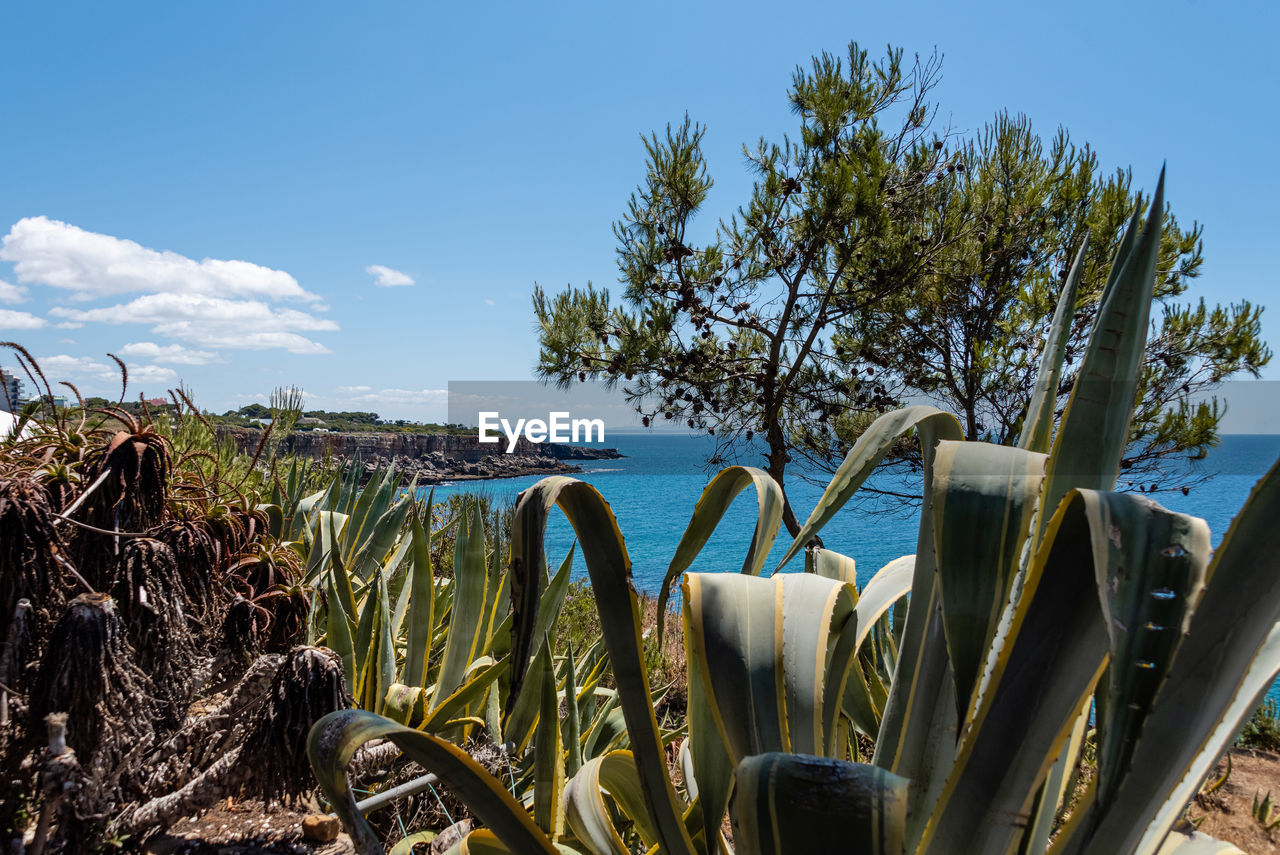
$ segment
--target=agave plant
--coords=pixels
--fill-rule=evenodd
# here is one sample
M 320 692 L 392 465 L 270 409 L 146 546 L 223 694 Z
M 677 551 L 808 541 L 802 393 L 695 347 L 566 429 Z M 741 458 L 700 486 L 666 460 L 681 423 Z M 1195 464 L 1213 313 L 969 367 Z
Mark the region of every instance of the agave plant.
M 464 502 L 458 514 L 433 532 L 412 485 L 402 491 L 393 469 L 380 469 L 361 489 L 359 461 L 350 463 L 324 490 L 300 500 L 287 512 L 267 511 L 277 532 L 300 539 L 293 543 L 305 553 L 305 583 L 324 593 L 325 608 L 314 613 L 310 641 L 331 647 L 340 657 L 357 707 L 386 715 L 400 723 L 446 735 L 461 743 L 479 723 L 498 744 L 508 741 L 523 749 L 533 736 L 539 708 L 527 700 L 503 731 L 499 712 L 514 703 L 524 678 L 510 674 L 511 616 L 507 614 L 510 595 L 508 576 L 501 570 L 499 538 L 487 538 L 479 502 Z M 540 639 L 549 632 L 569 588 L 572 550 L 553 575 L 540 566 L 540 620 L 533 629 Z M 432 559 L 432 541 L 449 532 L 453 541 L 452 574 L 438 577 Z M 522 668 L 549 669 L 552 660 L 523 658 Z M 425 509 L 434 508 L 434 495 L 427 497 Z M 598 684 L 600 668 L 588 668 Z
M 964 441 L 955 418 L 931 407 L 912 407 L 883 416 L 857 441 L 778 567 L 787 563 L 836 514 L 900 437 L 914 430 L 924 451 L 923 496 L 917 551 L 882 568 L 861 591 L 852 581 L 852 561 L 829 551 L 810 551 L 807 573 L 760 577 L 780 523 L 780 494 L 763 472 L 740 466 L 721 472 L 704 492 L 664 583 L 664 592 L 687 568 L 736 494 L 754 485 L 759 517 L 741 574 L 684 574 L 682 609 L 690 675 L 689 738 L 682 753 L 684 792 L 672 784 L 641 655 L 640 621 L 624 542 L 606 502 L 592 486 L 566 478 L 547 478 L 521 495 L 512 546 L 513 670 L 534 655 L 540 596 L 542 531 L 553 506 L 569 517 L 582 546 L 629 735 L 629 747 L 585 763 L 564 790 L 565 825 L 528 812 L 464 754 L 432 736 L 358 711 L 331 715 L 312 730 L 310 751 L 322 788 L 365 852 L 378 850 L 340 773 L 348 757 L 365 740 L 385 736 L 419 759 L 466 800 L 489 829 L 471 833 L 455 851 L 626 853 L 616 819 L 625 816 L 647 846 L 671 853 L 727 852 L 720 830 L 732 796 L 733 842 L 738 852 L 993 853 L 1097 853 L 1232 852 L 1235 847 L 1172 831 L 1175 821 L 1280 669 L 1280 530 L 1280 463 L 1260 481 L 1215 553 L 1206 524 L 1137 495 L 1115 493 L 1144 347 L 1163 209 L 1163 175 L 1144 228 L 1135 214 L 1119 246 L 1086 353 L 1060 422 L 1052 412 L 1082 268 L 1078 258 L 1060 298 L 1017 448 Z M 1097 776 L 1050 844 L 1050 831 L 1089 722 L 1096 726 Z M 861 732 L 876 742 L 871 763 L 857 763 L 850 734 Z M 903 619 L 886 632 L 885 616 L 893 610 Z

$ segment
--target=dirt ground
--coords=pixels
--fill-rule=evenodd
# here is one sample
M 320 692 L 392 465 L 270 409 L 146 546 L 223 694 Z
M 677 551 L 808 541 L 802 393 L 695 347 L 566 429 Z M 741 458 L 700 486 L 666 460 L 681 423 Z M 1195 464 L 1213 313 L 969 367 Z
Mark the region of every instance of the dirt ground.
M 148 855 L 318 855 L 354 855 L 350 838 L 342 834 L 332 843 L 317 843 L 303 839 L 302 822 L 308 811 L 275 808 L 267 812 L 259 801 L 225 803 L 197 818 L 184 820 L 145 844 Z M 1235 748 L 1231 753 L 1231 770 L 1224 784 L 1213 793 L 1198 797 L 1189 810 L 1190 819 L 1199 822 L 1198 830 L 1220 840 L 1231 842 L 1250 855 L 1280 855 L 1280 821 L 1270 832 L 1252 815 L 1255 794 L 1260 802 L 1269 792 L 1277 802 L 1271 821 L 1280 820 L 1280 753 Z M 1222 776 L 1227 766 L 1224 760 L 1209 777 L 1210 782 Z
M 1280 822 L 1273 831 L 1267 831 L 1252 813 L 1255 794 L 1260 802 L 1269 792 L 1275 800 L 1280 800 L 1280 754 L 1246 749 L 1233 749 L 1230 754 L 1231 770 L 1224 784 L 1212 794 L 1202 795 L 1192 804 L 1189 814 L 1193 822 L 1203 817 L 1198 830 L 1218 839 L 1232 843 L 1250 855 L 1266 855 L 1280 852 Z M 1208 779 L 1213 782 L 1227 770 L 1225 761 L 1220 763 Z M 1271 821 L 1280 820 L 1280 806 L 1276 806 Z
M 308 812 L 277 807 L 267 812 L 260 801 L 242 801 L 222 804 L 197 818 L 183 820 L 147 842 L 144 851 L 149 855 L 259 855 L 354 855 L 355 851 L 350 838 L 343 832 L 334 842 L 320 843 L 304 840 L 302 832 L 302 823 Z

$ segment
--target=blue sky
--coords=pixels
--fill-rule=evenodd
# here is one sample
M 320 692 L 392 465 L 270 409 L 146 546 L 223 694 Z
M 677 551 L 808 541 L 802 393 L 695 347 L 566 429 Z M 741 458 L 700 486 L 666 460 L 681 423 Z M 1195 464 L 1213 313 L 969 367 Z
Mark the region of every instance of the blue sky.
M 1163 3 L 815 3 L 638 4 L 217 3 L 5 4 L 0 15 L 0 338 L 22 342 L 56 375 L 95 395 L 116 389 L 106 351 L 127 359 L 138 391 L 160 396 L 181 378 L 204 406 L 218 411 L 263 398 L 277 384 L 298 383 L 314 408 L 375 410 L 385 417 L 444 419 L 447 381 L 528 379 L 538 351 L 529 302 L 530 286 L 615 282 L 613 222 L 644 171 L 640 135 L 690 115 L 708 126 L 705 146 L 715 184 L 707 218 L 731 211 L 750 186 L 739 146 L 795 130 L 784 94 L 796 64 L 856 39 L 876 53 L 888 42 L 918 53 L 943 52 L 942 119 L 960 131 L 977 128 L 1001 108 L 1027 113 L 1044 136 L 1061 124 L 1096 148 L 1105 167 L 1131 165 L 1146 188 L 1167 159 L 1170 199 L 1180 219 L 1205 222 L 1206 265 L 1193 297 L 1277 303 L 1274 201 L 1280 184 L 1271 156 L 1280 127 L 1273 108 L 1280 81 L 1272 56 L 1280 19 L 1267 4 L 1173 0 Z M 1280 343 L 1280 305 L 1266 316 L 1266 338 Z

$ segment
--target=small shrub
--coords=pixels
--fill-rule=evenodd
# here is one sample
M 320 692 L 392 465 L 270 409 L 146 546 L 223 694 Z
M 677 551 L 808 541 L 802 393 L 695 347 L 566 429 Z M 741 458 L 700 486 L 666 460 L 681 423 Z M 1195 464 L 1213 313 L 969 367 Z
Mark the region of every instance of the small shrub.
M 1275 700 L 1267 699 L 1253 714 L 1236 741 L 1242 747 L 1276 752 L 1280 752 L 1280 707 Z

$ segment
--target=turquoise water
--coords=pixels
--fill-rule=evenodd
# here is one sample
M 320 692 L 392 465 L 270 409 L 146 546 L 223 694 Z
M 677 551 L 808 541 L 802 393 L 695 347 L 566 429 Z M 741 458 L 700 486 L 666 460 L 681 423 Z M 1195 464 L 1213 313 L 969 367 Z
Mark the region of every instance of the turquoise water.
M 637 589 L 655 594 L 702 490 L 718 468 L 707 468 L 704 461 L 715 445 L 710 437 L 644 433 L 611 435 L 606 444 L 627 455 L 619 460 L 588 461 L 580 478 L 596 486 L 613 508 L 627 545 Z M 1199 471 L 1220 473 L 1185 496 L 1178 491 L 1157 493 L 1154 498 L 1169 509 L 1202 517 L 1209 523 L 1216 547 L 1255 483 L 1280 455 L 1280 435 L 1230 435 L 1197 466 Z M 856 559 L 860 583 L 892 559 L 915 552 L 918 511 L 896 508 L 871 496 L 851 501 L 821 532 L 826 546 Z M 739 571 L 753 532 L 756 512 L 753 489 L 741 493 L 691 568 L 695 571 Z M 540 479 L 534 476 L 456 483 L 435 488 L 438 498 L 452 491 L 474 491 L 514 500 L 517 493 Z M 788 492 L 798 517 L 803 521 L 820 496 L 824 486 L 789 477 Z M 547 547 L 553 566 L 573 542 L 572 530 L 562 515 L 554 514 L 548 526 Z M 775 566 L 790 541 L 781 535 L 771 555 L 770 567 Z M 579 554 L 575 564 L 575 577 L 586 573 Z M 761 460 L 742 458 L 739 463 L 762 466 Z M 803 558 L 796 558 L 786 569 L 800 569 Z
M 713 448 L 710 438 L 655 434 L 615 434 L 607 442 L 627 456 L 619 460 L 589 461 L 580 478 L 596 486 L 613 508 L 630 556 L 637 590 L 656 594 L 702 489 L 719 467 L 708 469 L 704 461 Z M 1216 548 L 1255 484 L 1280 456 L 1280 435 L 1230 435 L 1196 467 L 1198 472 L 1218 474 L 1183 497 L 1180 491 L 1158 493 L 1153 497 L 1167 508 L 1206 519 Z M 863 584 L 882 566 L 897 557 L 915 552 L 919 512 L 893 507 L 872 497 L 849 502 L 821 532 L 826 546 L 856 559 L 859 582 Z M 753 489 L 740 494 L 690 569 L 694 571 L 738 571 L 752 536 L 756 513 Z M 452 490 L 475 491 L 514 501 L 517 493 L 540 479 L 532 477 L 458 483 L 435 488 L 438 498 Z M 573 531 L 562 515 L 554 513 L 548 525 L 546 547 L 554 567 L 573 542 Z M 803 521 L 822 493 L 823 486 L 796 479 L 787 488 L 798 517 Z M 770 556 L 769 568 L 775 566 L 790 542 L 784 529 Z M 586 572 L 579 552 L 573 570 L 576 579 Z M 1280 681 L 1269 691 L 1269 697 L 1280 702 Z M 803 557 L 796 557 L 786 569 L 801 569 Z M 758 460 L 741 459 L 742 464 L 760 465 Z M 882 479 L 870 484 L 893 487 Z

